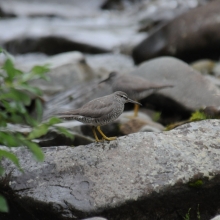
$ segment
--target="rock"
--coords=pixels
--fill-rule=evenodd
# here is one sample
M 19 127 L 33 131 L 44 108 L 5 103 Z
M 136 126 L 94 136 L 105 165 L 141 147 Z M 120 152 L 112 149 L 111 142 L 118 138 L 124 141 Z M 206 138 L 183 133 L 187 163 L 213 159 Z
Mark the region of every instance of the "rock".
M 108 74 L 113 71 L 118 71 L 121 73 L 126 73 L 130 72 L 134 69 L 134 65 L 133 61 L 130 56 L 125 55 L 116 53 L 105 53 L 105 54 L 98 55 L 100 54 L 94 55 L 85 55 L 86 62 L 87 62 L 89 66 L 93 69 L 93 71 L 97 73 L 97 75 L 98 75 L 104 79 L 105 78 L 107 78 Z
M 185 215 L 190 207 L 190 214 L 192 219 L 196 219 L 198 205 L 205 208 L 199 209 L 201 219 L 208 219 L 216 213 L 220 205 L 219 197 L 220 189 L 220 164 L 219 160 L 220 154 L 219 138 L 220 134 L 220 120 L 204 120 L 183 125 L 171 131 L 156 133 L 137 133 L 119 138 L 114 141 L 102 143 L 95 143 L 85 146 L 74 148 L 67 146 L 44 148 L 45 161 L 41 163 L 34 161 L 30 152 L 23 148 L 16 148 L 12 150 L 19 157 L 24 173 L 16 169 L 12 163 L 5 159 L 2 163 L 8 173 L 14 170 L 9 177 L 10 185 L 18 197 L 8 197 L 13 208 L 13 198 L 16 198 L 16 204 L 20 204 L 24 207 L 23 212 L 34 213 L 36 209 L 41 209 L 41 215 L 48 219 L 46 212 L 59 215 L 65 218 L 81 219 L 86 217 L 101 216 L 108 219 L 120 220 L 143 219 L 176 219 Z
M 55 94 L 59 92 L 65 91 L 72 88 L 80 83 L 83 83 L 92 80 L 97 77 L 95 73 L 86 62 L 84 57 L 82 53 L 78 52 L 68 52 L 60 54 L 49 57 L 43 57 L 39 60 L 36 58 L 39 57 L 32 54 L 22 56 L 18 56 L 14 58 L 15 66 L 20 69 L 24 71 L 29 71 L 33 66 L 38 65 L 49 65 L 50 70 L 48 74 L 49 78 L 49 82 L 44 80 L 36 80 L 31 83 L 42 90 L 45 96 L 50 96 Z
M 194 111 L 201 108 L 205 106 L 212 106 L 210 105 L 219 106 L 220 104 L 220 98 L 219 100 L 220 90 L 216 86 L 204 78 L 200 73 L 196 71 L 187 64 L 180 60 L 175 58 L 169 57 L 163 57 L 159 58 L 156 58 L 149 61 L 145 62 L 132 72 L 131 74 L 136 74 L 145 78 L 154 83 L 161 82 L 159 83 L 174 85 L 174 87 L 161 90 L 156 93 L 165 97 L 174 102 L 167 101 L 167 110 L 174 113 L 180 110 L 177 109 L 187 109 L 190 111 Z M 160 103 L 159 99 L 154 100 L 156 96 L 152 96 L 146 99 L 147 103 L 151 102 L 155 105 L 159 105 Z M 142 100 L 142 105 L 144 102 Z M 176 109 L 173 111 L 172 109 Z
M 188 62 L 191 62 L 200 59 L 206 58 L 215 59 L 215 60 L 219 58 L 220 49 L 219 42 L 220 38 L 220 34 L 218 30 L 220 29 L 219 15 L 220 7 L 220 2 L 217 0 L 213 1 L 209 1 L 206 5 L 193 9 L 190 11 L 181 15 L 152 33 L 152 34 L 134 48 L 133 53 L 133 58 L 136 64 L 138 64 L 144 61 L 155 57 L 162 56 L 174 56 Z M 204 21 L 204 17 L 206 18 Z
M 132 111 L 128 111 L 130 112 L 124 112 L 117 120 L 120 127 L 120 129 L 121 133 L 125 135 L 138 132 L 141 131 L 146 132 L 153 131 L 158 132 L 164 130 L 164 127 L 160 124 L 152 121 L 152 119 L 147 115 L 140 112 L 138 113 L 138 117 L 130 119 L 129 117 L 133 116 L 134 112 Z
M 220 79 L 218 77 L 210 75 L 205 75 L 204 78 L 208 80 L 209 81 L 211 81 L 209 82 L 217 86 L 218 87 L 220 87 Z
M 213 218 L 209 220 L 220 220 L 220 215 L 216 216 Z

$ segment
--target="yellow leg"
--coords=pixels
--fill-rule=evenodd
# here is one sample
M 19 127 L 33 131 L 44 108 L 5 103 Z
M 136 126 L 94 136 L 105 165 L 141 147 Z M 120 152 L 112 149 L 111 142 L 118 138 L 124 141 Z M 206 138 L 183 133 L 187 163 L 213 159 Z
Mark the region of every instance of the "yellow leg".
M 92 127 L 92 130 L 95 138 L 97 142 L 101 142 L 100 141 L 96 133 L 95 128 L 96 127 Z
M 101 130 L 100 126 L 97 126 L 97 129 L 104 139 L 109 141 L 114 140 L 117 138 L 115 137 L 107 137 Z
M 137 104 L 135 104 L 134 109 L 134 117 L 137 117 L 138 115 L 139 105 Z

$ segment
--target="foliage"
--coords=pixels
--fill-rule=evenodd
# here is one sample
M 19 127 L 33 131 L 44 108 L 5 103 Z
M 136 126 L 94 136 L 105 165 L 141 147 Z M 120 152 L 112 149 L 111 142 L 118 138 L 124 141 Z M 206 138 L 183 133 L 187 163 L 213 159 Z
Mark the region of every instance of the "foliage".
M 199 204 L 198 203 L 196 214 L 196 219 L 199 220 L 201 219 L 199 208 Z M 186 214 L 183 218 L 185 220 L 190 220 L 190 212 L 191 208 L 189 208 L 188 212 Z
M 158 122 L 160 120 L 161 116 L 161 112 L 155 112 L 153 115 L 153 121 Z
M 203 181 L 201 180 L 197 180 L 193 182 L 191 182 L 190 181 L 189 186 L 195 188 L 201 187 L 203 185 Z
M 42 116 L 42 106 L 41 97 L 42 93 L 40 89 L 31 85 L 30 82 L 36 79 L 43 79 L 48 80 L 48 77 L 44 74 L 49 70 L 47 66 L 35 66 L 28 72 L 23 72 L 15 67 L 9 54 L 4 50 L 0 48 L 0 53 L 3 53 L 5 57 L 5 61 L 0 70 L 0 144 L 6 147 L 0 149 L 0 159 L 5 158 L 10 160 L 22 171 L 18 157 L 12 152 L 10 152 L 10 148 L 14 147 L 25 146 L 30 150 L 38 161 L 44 161 L 44 155 L 41 149 L 33 140 L 40 137 L 48 132 L 48 129 L 55 124 L 61 122 L 59 118 L 52 118 L 45 122 L 40 123 Z M 10 131 L 7 127 L 7 123 L 16 124 L 25 124 L 32 127 L 32 130 L 26 137 L 20 133 Z M 35 102 L 36 112 L 36 116 L 32 118 L 27 109 L 34 100 Z M 0 211 L 8 211 L 6 202 L 4 198 L 0 195 Z M 59 132 L 70 137 L 72 137 L 70 133 L 63 128 L 55 128 Z M 0 166 L 0 175 L 4 175 L 4 168 Z
M 191 114 L 193 115 L 190 117 L 190 121 L 194 121 L 203 120 L 207 119 L 207 117 L 204 112 L 198 111 L 195 112 Z
M 185 217 L 182 218 L 185 220 L 190 220 L 190 212 L 191 208 L 190 207 L 188 211 L 185 216 Z
M 0 212 L 8 212 L 8 207 L 6 201 L 4 197 L 0 195 Z

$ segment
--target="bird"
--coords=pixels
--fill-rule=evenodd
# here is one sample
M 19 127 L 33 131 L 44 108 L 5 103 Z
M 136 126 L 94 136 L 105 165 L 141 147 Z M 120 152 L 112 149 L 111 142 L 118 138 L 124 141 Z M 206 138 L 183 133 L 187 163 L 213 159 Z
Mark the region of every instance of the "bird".
M 102 141 L 97 136 L 95 128 L 97 128 L 98 132 L 101 134 L 102 138 L 106 140 L 111 141 L 116 139 L 116 137 L 107 137 L 102 131 L 100 127 L 100 126 L 105 125 L 114 121 L 121 115 L 124 110 L 124 104 L 130 102 L 138 105 L 142 105 L 141 104 L 127 97 L 129 96 L 124 92 L 120 91 L 117 91 L 113 93 L 93 100 L 92 100 L 84 105 L 80 108 L 73 110 L 68 111 L 59 113 L 56 115 L 60 118 L 67 119 L 74 119 L 88 125 L 92 125 L 92 129 L 96 142 Z
M 109 74 L 108 78 L 103 80 L 98 83 L 104 83 L 104 82 L 108 84 L 112 87 L 113 92 L 119 90 L 126 93 L 132 99 L 136 101 L 140 100 L 144 98 L 145 98 L 158 90 L 165 88 L 172 87 L 174 86 L 172 85 L 168 85 L 158 84 L 152 83 L 145 79 L 141 77 L 132 75 L 125 74 L 121 74 L 117 72 L 114 71 Z M 138 115 L 139 105 L 138 106 L 135 102 L 134 112 L 134 116 L 132 117 L 137 117 Z

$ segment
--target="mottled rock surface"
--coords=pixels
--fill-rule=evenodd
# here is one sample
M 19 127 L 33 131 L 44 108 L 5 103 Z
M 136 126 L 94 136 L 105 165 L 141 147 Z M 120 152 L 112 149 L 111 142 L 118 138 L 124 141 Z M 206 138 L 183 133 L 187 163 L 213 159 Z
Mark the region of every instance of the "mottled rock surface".
M 185 61 L 190 62 L 203 58 L 208 58 L 219 59 L 220 47 L 219 41 L 220 39 L 220 34 L 218 30 L 220 29 L 219 15 L 220 7 L 220 2 L 217 0 L 211 1 L 204 6 L 193 9 L 190 11 L 181 15 L 152 33 L 152 34 L 134 48 L 133 53 L 133 57 L 136 63 L 140 63 L 144 61 L 155 57 L 168 55 L 177 57 Z
M 100 216 L 115 220 L 120 219 L 144 219 L 182 219 L 190 207 L 193 208 L 200 204 L 200 211 L 201 219 L 208 219 L 215 216 L 220 203 L 219 197 L 220 189 L 219 185 L 220 181 L 220 120 L 207 120 L 183 125 L 169 132 L 152 133 L 138 133 L 119 138 L 114 141 L 72 148 L 67 146 L 44 148 L 45 156 L 45 161 L 41 163 L 34 162 L 30 153 L 24 147 L 14 150 L 20 159 L 25 172 L 21 173 L 9 162 L 5 160 L 3 164 L 6 168 L 7 173 L 13 170 L 10 180 L 10 185 L 19 195 L 26 208 L 37 210 L 39 202 L 42 206 L 50 204 L 50 212 L 58 212 L 67 218 L 75 216 L 76 219 L 95 216 Z

